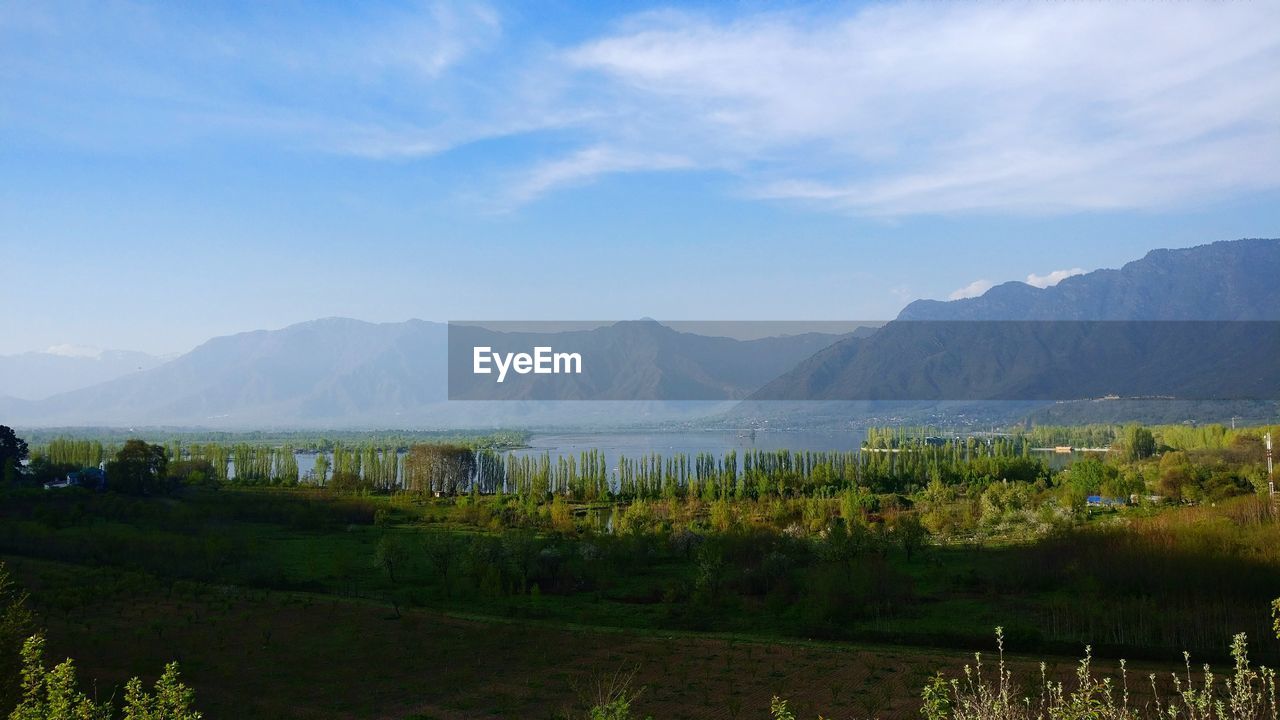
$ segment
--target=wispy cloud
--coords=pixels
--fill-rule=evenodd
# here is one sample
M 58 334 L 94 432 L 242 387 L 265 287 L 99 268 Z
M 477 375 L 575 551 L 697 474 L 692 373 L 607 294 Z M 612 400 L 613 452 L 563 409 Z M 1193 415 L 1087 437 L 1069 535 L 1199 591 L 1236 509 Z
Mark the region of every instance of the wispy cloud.
M 644 154 L 603 146 L 596 146 L 580 150 L 566 157 L 541 164 L 525 174 L 509 192 L 509 199 L 517 203 L 525 203 L 556 189 L 582 183 L 599 176 L 614 173 L 684 169 L 692 166 L 692 162 L 684 157 L 659 153 L 655 154 Z
M 951 300 L 956 300 L 976 297 L 980 296 L 993 287 L 994 283 L 985 279 L 978 279 L 967 285 L 952 292 L 948 297 Z
M 1280 186 L 1280 18 L 1277 3 L 1127 4 L 884 3 L 714 15 L 668 10 L 619 18 L 607 32 L 570 46 L 557 46 L 482 3 L 445 3 L 400 8 L 364 5 L 288 14 L 251 9 L 240 15 L 165 5 L 105 5 L 83 16 L 38 4 L 9 6 L 0 17 L 0 79 L 9 90 L 0 128 L 23 135 L 105 148 L 203 141 L 231 134 L 292 148 L 402 161 L 500 137 L 517 140 L 480 178 L 494 197 L 521 203 L 610 174 L 694 169 L 734 178 L 745 196 L 869 216 L 953 213 L 1044 213 L 1161 208 Z
M 505 30 L 499 13 L 483 3 L 442 2 L 410 6 L 360 5 L 294 8 L 191 6 L 109 3 L 91 8 L 18 2 L 0 16 L 0 76 L 10 100 L 0 123 L 29 137 L 91 150 L 118 152 L 247 139 L 294 151 L 335 152 L 380 158 L 430 155 L 472 140 L 506 133 L 505 120 L 493 111 L 469 118 L 466 110 L 479 104 L 474 65 L 501 48 Z
M 1280 184 L 1280 108 L 1280 7 L 1259 3 L 1147 6 L 1096 4 L 907 4 L 874 5 L 835 16 L 772 12 L 725 22 L 694 15 L 667 13 L 637 17 L 624 30 L 578 47 L 568 55 L 574 66 L 597 73 L 609 84 L 616 117 L 606 133 L 642 146 L 685 151 L 705 167 L 734 172 L 753 196 L 803 201 L 862 214 L 884 215 L 976 211 L 1051 212 L 1154 207 Z
M 1029 285 L 1039 288 L 1046 288 L 1056 285 L 1063 280 L 1069 277 L 1084 274 L 1084 270 L 1078 267 L 1069 269 L 1055 270 L 1043 275 L 1032 273 L 1027 276 L 1025 282 Z

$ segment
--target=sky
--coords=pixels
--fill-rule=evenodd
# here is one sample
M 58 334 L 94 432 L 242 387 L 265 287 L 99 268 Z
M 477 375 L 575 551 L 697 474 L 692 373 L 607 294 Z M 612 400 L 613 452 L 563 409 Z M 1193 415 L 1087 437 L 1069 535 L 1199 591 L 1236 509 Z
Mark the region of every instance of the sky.
M 567 3 L 300 3 L 11 2 L 0 11 L 0 354 L 65 346 L 183 352 L 214 336 L 338 315 L 374 321 L 579 319 L 888 320 L 913 298 L 963 298 L 1010 279 L 1045 286 L 1073 273 L 1122 265 L 1157 247 L 1183 247 L 1239 237 L 1280 237 L 1280 3 Z

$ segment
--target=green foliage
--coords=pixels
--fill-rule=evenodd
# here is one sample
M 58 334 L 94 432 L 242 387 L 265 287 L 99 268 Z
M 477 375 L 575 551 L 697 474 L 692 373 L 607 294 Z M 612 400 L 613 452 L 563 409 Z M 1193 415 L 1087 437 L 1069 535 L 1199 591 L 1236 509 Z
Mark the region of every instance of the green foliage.
M 1086 496 L 1099 494 L 1104 486 L 1118 476 L 1118 470 L 1114 466 L 1106 464 L 1096 457 L 1088 457 L 1073 463 L 1060 480 L 1059 484 L 1065 489 L 1072 504 L 1083 501 Z
M 205 459 L 197 459 L 195 460 L 182 460 L 169 463 L 167 469 L 168 477 L 171 482 L 183 486 L 189 486 L 213 488 L 219 485 L 219 474 L 211 462 Z
M 151 495 L 167 492 L 170 488 L 166 473 L 168 458 L 165 448 L 159 445 L 150 445 L 141 440 L 131 439 L 117 452 L 113 460 L 107 463 L 106 469 L 108 486 L 111 491 L 133 495 Z
M 459 444 L 415 444 L 409 450 L 404 462 L 404 487 L 410 492 L 454 495 L 469 485 L 477 469 L 477 458 L 471 447 Z
M 1139 425 L 1134 424 L 1125 426 L 1114 448 L 1122 459 L 1129 461 L 1137 461 L 1145 459 L 1155 454 L 1157 447 L 1155 437 L 1151 430 Z
M 1230 646 L 1235 671 L 1219 685 L 1208 665 L 1204 666 L 1202 680 L 1197 684 L 1193 678 L 1189 657 L 1185 652 L 1186 674 L 1171 676 L 1172 691 L 1161 692 L 1155 673 L 1148 675 L 1152 698 L 1148 705 L 1132 704 L 1126 662 L 1120 661 L 1120 679 L 1096 676 L 1091 666 L 1091 649 L 1087 647 L 1085 656 L 1078 664 L 1073 685 L 1048 679 L 1042 662 L 1037 697 L 1031 697 L 1015 684 L 1012 672 L 1005 666 L 1003 630 L 997 627 L 998 662 L 993 678 L 984 673 L 981 654 L 976 655 L 975 666 L 965 666 L 963 678 L 947 679 L 939 673 L 922 690 L 921 714 L 927 720 L 1150 720 L 1168 719 L 1207 720 L 1274 720 L 1280 716 L 1276 701 L 1276 671 L 1265 667 L 1255 668 L 1249 662 L 1245 634 L 1236 634 Z
M 895 538 L 901 546 L 908 562 L 927 545 L 929 534 L 917 513 L 900 513 L 896 518 L 892 530 Z
M 632 705 L 643 689 L 633 690 L 635 670 L 628 672 L 618 672 L 601 677 L 597 677 L 594 683 L 593 694 L 587 713 L 587 720 L 635 720 L 632 710 Z
M 10 720 L 110 720 L 110 707 L 95 703 L 78 688 L 78 682 L 73 662 L 69 659 L 47 670 L 43 665 L 44 637 L 36 634 L 24 643 L 21 654 L 23 664 L 22 675 L 22 699 L 9 716 Z
M 98 440 L 62 438 L 55 438 L 46 445 L 38 448 L 32 459 L 41 458 L 52 464 L 72 466 L 77 469 L 85 467 L 98 467 L 103 461 L 106 455 L 103 443 Z
M 172 662 L 165 666 L 164 672 L 156 682 L 151 693 L 145 690 L 140 679 L 136 677 L 129 680 L 125 687 L 124 706 L 122 720 L 201 720 L 202 714 L 192 708 L 194 701 L 194 691 L 180 682 L 179 664 Z
M 68 659 L 49 669 L 43 664 L 44 638 L 40 635 L 32 635 L 22 646 L 22 699 L 9 716 L 10 720 L 111 720 L 115 716 L 110 705 L 96 703 L 81 691 L 73 661 Z M 150 693 L 145 690 L 140 679 L 135 677 L 126 682 L 122 720 L 200 720 L 202 715 L 193 709 L 194 692 L 180 682 L 178 665 L 170 662 Z
M 11 578 L 7 568 L 0 562 L 0 713 L 6 712 L 17 703 L 21 689 L 19 684 L 21 652 L 25 639 L 30 635 L 33 625 L 33 617 L 26 605 L 27 596 Z
M 782 699 L 777 696 L 772 696 L 770 706 L 770 713 L 773 720 L 795 720 L 795 715 L 790 711 L 787 701 Z
M 0 425 L 0 479 L 7 485 L 12 485 L 17 481 L 23 461 L 27 459 L 29 452 L 28 443 L 17 436 L 9 426 Z

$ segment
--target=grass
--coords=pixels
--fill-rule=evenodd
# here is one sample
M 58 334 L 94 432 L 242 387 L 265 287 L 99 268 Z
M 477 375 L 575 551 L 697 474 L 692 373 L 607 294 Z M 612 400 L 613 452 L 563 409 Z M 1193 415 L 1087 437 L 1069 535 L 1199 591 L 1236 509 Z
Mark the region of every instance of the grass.
M 865 552 L 840 567 L 883 566 L 882 576 L 902 585 L 903 595 L 882 608 L 840 613 L 840 602 L 875 588 L 876 577 L 846 589 L 832 572 L 815 573 L 814 552 L 802 543 L 696 535 L 704 545 L 723 547 L 712 561 L 711 593 L 699 591 L 704 564 L 699 550 L 674 551 L 677 535 L 636 538 L 539 538 L 537 547 L 560 553 L 559 566 L 539 569 L 540 591 L 513 585 L 510 573 L 486 586 L 482 573 L 496 561 L 467 547 L 505 542 L 509 535 L 447 521 L 450 505 L 438 502 L 406 503 L 398 498 L 335 499 L 309 492 L 225 490 L 178 500 L 135 500 L 102 496 L 56 497 L 42 493 L 14 498 L 0 524 L 0 552 L 93 565 L 109 564 L 166 577 L 285 591 L 305 591 L 494 616 L 553 620 L 584 625 L 641 629 L 695 629 L 779 637 L 814 637 L 973 649 L 987 644 L 991 628 L 1000 623 L 1017 647 L 1068 654 L 1093 641 L 1100 656 L 1162 658 L 1186 648 L 1221 659 L 1228 653 L 1223 639 L 1242 629 L 1257 638 L 1268 624 L 1264 602 L 1280 594 L 1280 526 L 1273 522 L 1249 527 L 1214 509 L 1193 508 L 1131 518 L 1124 524 L 1095 524 L 1037 542 L 983 547 L 952 545 L 932 548 L 908 562 L 894 546 Z M 461 586 L 441 582 L 441 570 L 426 559 L 430 543 L 454 542 L 453 574 L 470 573 Z M 403 540 L 409 556 L 393 580 L 373 562 L 383 539 Z M 786 552 L 782 594 L 753 579 L 779 551 Z M 806 603 L 825 582 L 833 589 L 828 596 Z M 1275 641 L 1257 648 L 1261 655 L 1275 657 Z M 584 553 L 603 555 L 598 561 L 583 561 Z M 374 524 L 380 513 L 394 521 Z M 508 553 L 504 545 L 483 551 Z
M 822 711 L 830 717 L 864 716 L 871 710 L 884 719 L 917 717 L 919 690 L 938 669 L 959 672 L 965 658 L 960 652 L 701 633 L 586 628 L 553 622 L 462 616 L 421 609 L 405 610 L 398 620 L 383 603 L 315 594 L 245 589 L 196 583 L 165 584 L 141 573 L 20 558 L 4 558 L 17 578 L 31 588 L 40 620 L 48 629 L 49 657 L 75 656 L 83 678 L 95 678 L 97 695 L 106 698 L 136 669 L 158 669 L 168 660 L 179 660 L 185 680 L 197 690 L 198 705 L 209 718 L 552 718 L 581 716 L 602 673 L 635 671 L 634 685 L 645 688 L 632 707 L 640 718 L 755 718 L 773 695 L 786 695 L 801 718 Z M 1011 666 L 1031 672 L 1037 661 L 1011 656 Z M 40 602 L 41 597 L 80 598 L 56 607 Z M 1063 657 L 1055 670 L 1065 676 L 1072 672 L 1072 660 Z
M 30 588 L 53 654 L 74 656 L 105 698 L 128 676 L 177 659 L 210 718 L 580 717 L 603 673 L 632 672 L 645 691 L 632 706 L 638 717 L 757 717 L 774 693 L 788 697 L 797 716 L 915 718 L 921 688 L 938 669 L 957 672 L 968 652 L 993 649 L 991 628 L 1003 624 L 1011 648 L 1052 655 L 1050 677 L 1069 678 L 1086 641 L 1094 641 L 1098 667 L 1113 672 L 1116 658 L 1145 659 L 1168 671 L 1182 647 L 1194 647 L 1198 661 L 1224 659 L 1232 633 L 1247 629 L 1264 661 L 1275 657 L 1276 641 L 1253 626 L 1270 624 L 1264 602 L 1280 594 L 1275 520 L 1250 519 L 1243 504 L 1119 517 L 1033 542 L 933 547 L 909 561 L 897 546 L 884 542 L 845 556 L 838 543 L 753 530 L 718 534 L 677 528 L 667 533 L 605 537 L 494 530 L 456 522 L 449 503 L 382 498 L 334 498 L 314 492 L 227 490 L 175 499 L 27 493 L 0 507 L 0 542 L 15 575 Z M 840 603 L 877 590 L 879 580 L 903 585 L 900 602 L 847 614 Z M 390 574 L 374 560 L 403 542 L 403 554 Z M 1034 673 L 1037 661 L 1011 657 L 1011 666 Z M 542 586 L 521 587 L 521 563 Z

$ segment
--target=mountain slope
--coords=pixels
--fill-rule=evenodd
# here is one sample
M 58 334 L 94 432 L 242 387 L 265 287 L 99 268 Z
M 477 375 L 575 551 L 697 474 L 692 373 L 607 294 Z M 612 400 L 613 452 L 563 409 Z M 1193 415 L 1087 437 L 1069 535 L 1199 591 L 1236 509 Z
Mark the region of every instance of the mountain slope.
M 752 399 L 1024 400 L 1088 398 L 1111 394 L 1225 399 L 1272 396 L 1280 347 L 1274 322 L 1153 323 L 1148 320 L 1242 321 L 1280 320 L 1280 293 L 1274 281 L 1280 274 L 1280 240 L 1240 240 L 1180 250 L 1158 250 L 1117 270 L 1102 270 L 1064 280 L 1058 286 L 1040 290 L 1021 283 L 1006 283 L 977 298 L 949 302 L 917 301 L 870 338 L 841 340 L 764 387 Z
M 272 331 L 256 331 L 213 339 L 161 367 L 32 403 L 12 403 L 8 412 L 14 421 L 30 425 L 192 425 L 232 427 L 309 425 L 390 426 L 494 425 L 506 422 L 554 424 L 582 417 L 618 421 L 616 408 L 544 408 L 525 403 L 447 403 L 447 325 L 416 320 L 379 324 L 331 317 Z M 581 339 L 599 371 L 595 378 L 611 377 L 609 392 L 597 393 L 592 387 L 567 385 L 505 398 L 520 400 L 603 398 L 700 400 L 721 401 L 740 398 L 841 336 L 818 334 L 744 341 L 680 333 L 652 321 L 618 323 L 586 332 Z M 689 416 L 690 408 L 635 404 L 636 417 Z M 489 335 L 485 340 L 496 346 L 509 341 L 528 351 L 536 337 L 515 335 L 500 339 Z M 536 336 L 541 343 L 563 346 L 568 333 Z M 483 392 L 468 397 L 485 400 Z
M 503 383 L 495 382 L 493 376 L 472 374 L 469 355 L 451 363 L 450 397 L 474 400 L 643 400 L 718 401 L 744 398 L 770 380 L 843 336 L 815 332 L 747 340 L 678 331 L 652 320 L 621 322 L 588 330 L 556 333 L 496 332 L 480 327 L 452 327 L 450 344 L 468 354 L 471 347 L 486 346 L 500 352 L 520 352 L 538 346 L 552 346 L 557 351 L 580 353 L 584 359 L 581 375 L 508 375 Z
M 90 386 L 163 365 L 164 359 L 146 353 L 120 350 L 106 350 L 89 354 L 67 354 L 56 352 L 32 352 L 0 356 L 0 394 L 27 400 L 37 400 L 56 394 Z
M 421 321 L 379 324 L 336 318 L 301 323 L 277 331 L 257 331 L 215 338 L 159 368 L 84 389 L 58 395 L 36 404 L 34 420 L 44 424 L 122 423 L 131 424 L 197 424 L 284 423 L 300 420 L 366 416 L 376 409 L 390 416 L 398 409 L 445 399 L 443 383 L 425 380 L 444 377 L 445 326 Z
M 1067 278 L 1056 285 L 1041 289 L 1017 281 L 995 286 L 979 297 L 952 301 L 917 300 L 899 313 L 898 320 L 1280 320 L 1280 239 L 1245 239 L 1219 242 L 1185 249 L 1158 249 L 1118 269 L 1105 269 Z

